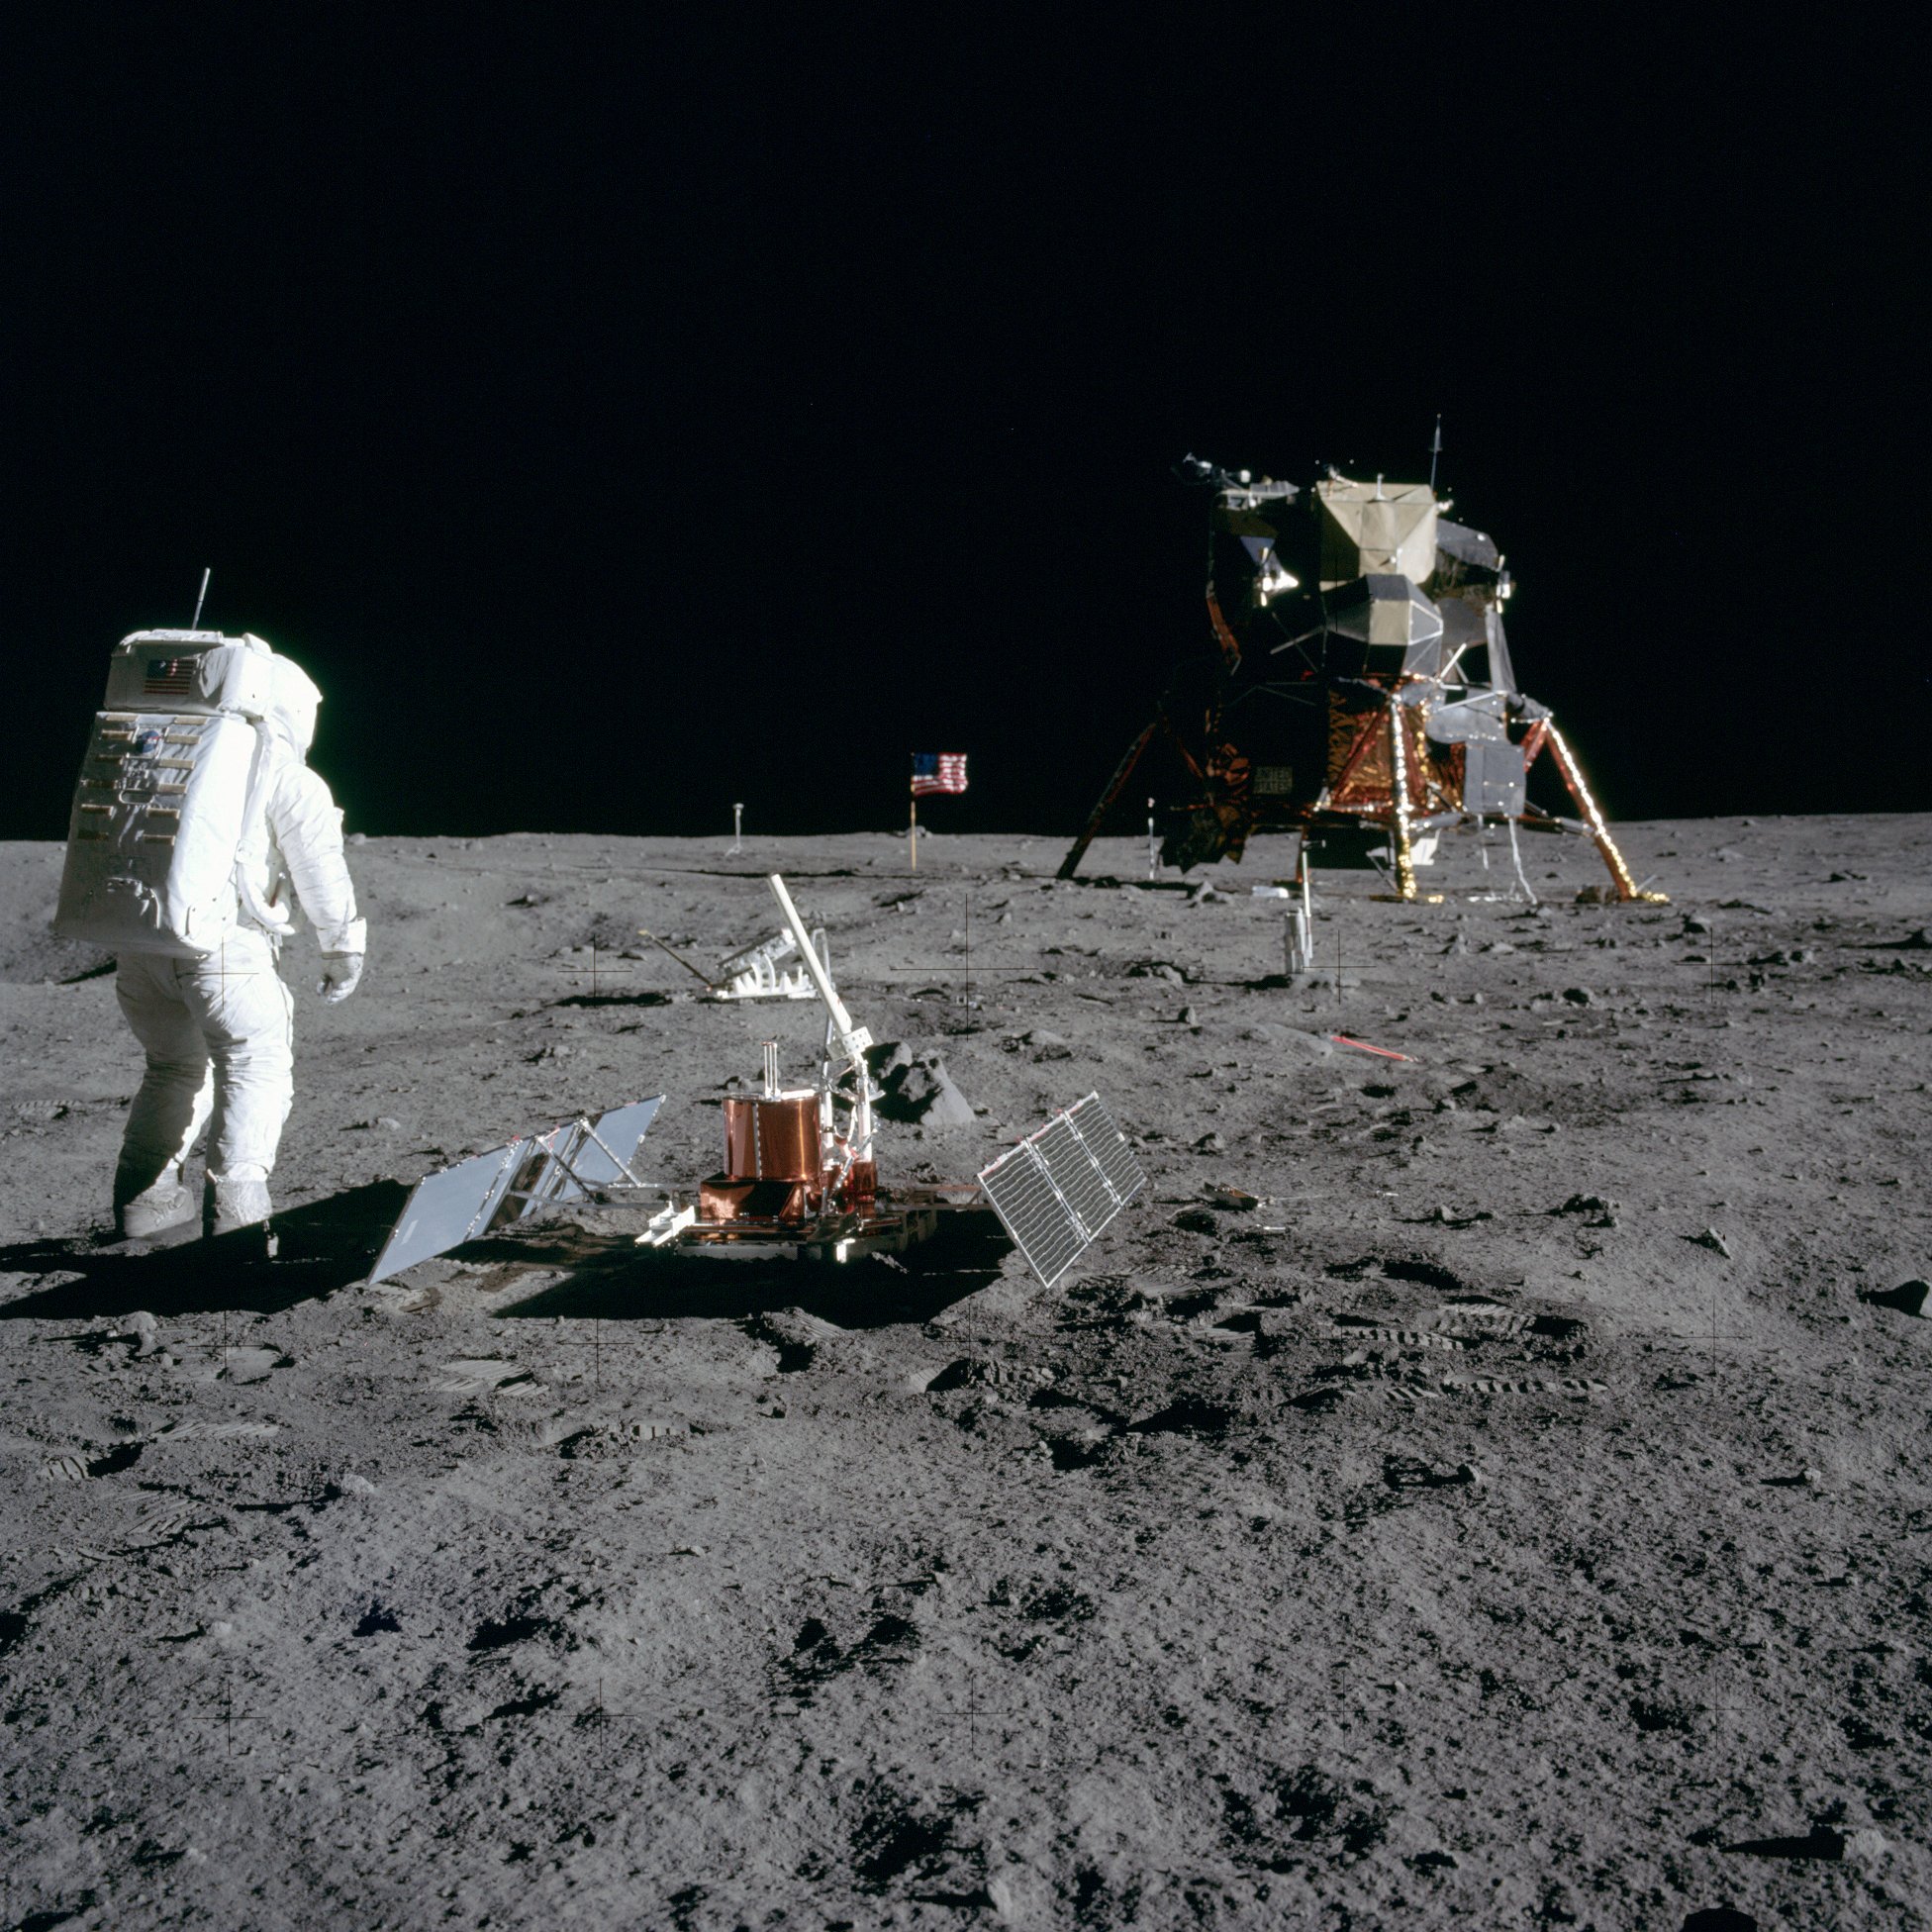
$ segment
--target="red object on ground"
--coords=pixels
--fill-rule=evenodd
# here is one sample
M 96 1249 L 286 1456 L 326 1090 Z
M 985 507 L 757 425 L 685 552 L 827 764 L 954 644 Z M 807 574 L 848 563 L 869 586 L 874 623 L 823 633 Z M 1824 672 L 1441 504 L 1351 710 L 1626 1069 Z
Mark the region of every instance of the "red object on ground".
M 1394 1060 L 1412 1063 L 1412 1056 L 1376 1046 L 1349 1036 L 1338 1034 L 1328 1036 L 1333 1042 Z

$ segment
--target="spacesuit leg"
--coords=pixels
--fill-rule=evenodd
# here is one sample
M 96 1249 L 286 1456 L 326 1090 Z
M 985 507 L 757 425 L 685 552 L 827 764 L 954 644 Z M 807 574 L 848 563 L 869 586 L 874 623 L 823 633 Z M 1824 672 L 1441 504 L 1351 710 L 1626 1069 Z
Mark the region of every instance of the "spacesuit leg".
M 266 1217 L 266 1178 L 274 1167 L 280 1136 L 293 1100 L 292 998 L 276 970 L 275 948 L 266 934 L 239 927 L 216 954 L 189 967 L 186 991 L 214 1064 L 214 1093 L 207 1165 L 208 1180 L 217 1193 L 258 1192 L 261 1218 Z
M 209 1117 L 215 1085 L 209 1050 L 183 985 L 189 964 L 163 956 L 131 953 L 120 956 L 117 968 L 117 998 L 125 1018 L 145 1052 L 146 1068 L 127 1120 L 113 1188 L 117 1214 L 143 1197 L 158 1215 L 169 1206 L 160 1199 L 180 1188 L 180 1169 Z

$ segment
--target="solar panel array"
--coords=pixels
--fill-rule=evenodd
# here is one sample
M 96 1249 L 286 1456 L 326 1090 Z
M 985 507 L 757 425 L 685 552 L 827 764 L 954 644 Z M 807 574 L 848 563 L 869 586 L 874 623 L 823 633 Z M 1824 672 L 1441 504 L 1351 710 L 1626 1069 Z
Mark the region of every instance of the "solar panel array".
M 1029 1146 L 1022 1145 L 981 1173 L 980 1182 L 1008 1233 L 1046 1286 L 1052 1286 L 1086 1247 L 1089 1239 L 1052 1184 L 1042 1161 Z
M 659 1097 L 563 1123 L 543 1134 L 518 1139 L 429 1176 L 417 1184 L 368 1279 L 374 1283 L 493 1230 L 622 1179 L 622 1167 L 632 1159 L 663 1099 Z
M 979 1181 L 1008 1233 L 1046 1286 L 1052 1287 L 1146 1181 L 1123 1136 L 1096 1095 L 1090 1094 L 1072 1109 L 1051 1117 L 1042 1128 L 979 1173 Z
M 1125 1137 L 1096 1096 L 1090 1095 L 1071 1111 L 1068 1117 L 1122 1207 L 1145 1185 L 1146 1178 Z

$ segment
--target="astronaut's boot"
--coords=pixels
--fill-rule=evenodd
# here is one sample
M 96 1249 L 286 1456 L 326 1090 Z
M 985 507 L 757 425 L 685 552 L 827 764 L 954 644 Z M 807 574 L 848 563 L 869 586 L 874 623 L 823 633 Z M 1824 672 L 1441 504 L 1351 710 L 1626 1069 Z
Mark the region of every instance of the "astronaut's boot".
M 205 1233 L 217 1237 L 239 1229 L 268 1222 L 273 1209 L 265 1182 L 255 1179 L 209 1181 L 205 1190 L 203 1212 Z
M 148 1188 L 123 1199 L 120 1185 L 116 1189 L 115 1218 L 118 1235 L 131 1239 L 149 1239 L 195 1218 L 195 1204 L 191 1192 L 183 1185 L 179 1165 L 170 1165 Z

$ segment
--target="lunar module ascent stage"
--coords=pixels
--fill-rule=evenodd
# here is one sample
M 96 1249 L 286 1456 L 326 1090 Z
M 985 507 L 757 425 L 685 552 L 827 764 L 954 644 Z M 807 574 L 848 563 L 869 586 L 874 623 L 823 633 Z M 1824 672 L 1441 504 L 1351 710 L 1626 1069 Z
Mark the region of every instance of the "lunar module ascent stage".
M 831 978 L 822 931 L 809 935 L 781 876 L 767 880 L 784 918 L 786 932 L 762 950 L 771 958 L 796 956 L 827 1015 L 818 1078 L 791 1088 L 781 1082 L 777 1042 L 765 1042 L 761 1091 L 724 1099 L 724 1165 L 694 1188 L 667 1187 L 640 1179 L 633 1165 L 662 1096 L 568 1121 L 458 1163 L 417 1183 L 368 1279 L 378 1283 L 414 1264 L 575 1202 L 636 1209 L 648 1215 L 636 1245 L 719 1258 L 833 1263 L 902 1253 L 936 1233 L 943 1213 L 976 1207 L 982 1195 L 1029 1265 L 1051 1287 L 1143 1187 L 1145 1178 L 1123 1135 L 1092 1093 L 960 1185 L 883 1186 L 875 1156 L 877 1089 L 867 1062 L 873 1036 L 854 1022 Z M 787 976 L 764 971 L 760 991 L 768 997 L 794 998 Z
M 1181 870 L 1222 858 L 1238 861 L 1252 832 L 1297 829 L 1303 834 L 1302 866 L 1386 865 L 1396 898 L 1416 899 L 1415 867 L 1431 862 L 1439 833 L 1452 824 L 1500 819 L 1513 829 L 1587 832 L 1611 876 L 1601 896 L 1613 902 L 1662 901 L 1635 884 L 1552 714 L 1517 686 L 1502 621 L 1513 583 L 1491 536 L 1450 520 L 1430 485 L 1354 481 L 1333 471 L 1309 490 L 1186 458 L 1182 479 L 1212 490 L 1207 607 L 1214 647 L 1182 661 L 1150 722 L 1122 758 L 1058 872 L 1068 879 L 1157 739 L 1179 754 L 1193 798 L 1171 817 L 1160 858 Z M 1578 808 L 1582 822 L 1558 819 L 1527 800 L 1528 773 L 1546 750 Z M 1310 590 L 1283 562 L 1283 550 L 1317 580 Z

